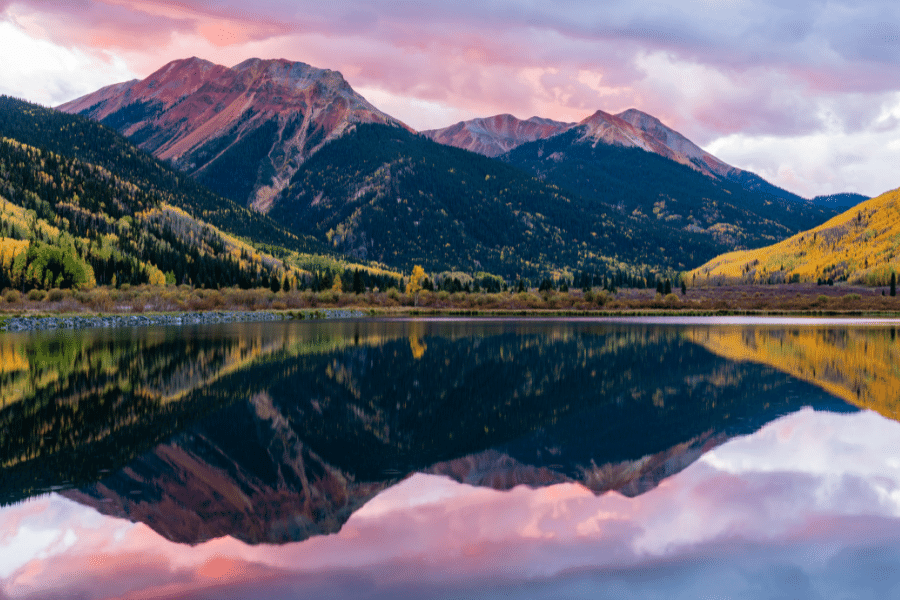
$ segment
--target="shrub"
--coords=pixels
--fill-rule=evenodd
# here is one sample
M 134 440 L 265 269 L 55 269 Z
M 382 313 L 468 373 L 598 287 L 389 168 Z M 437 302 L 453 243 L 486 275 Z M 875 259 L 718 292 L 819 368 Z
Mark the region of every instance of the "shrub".
M 8 290 L 5 294 L 4 298 L 5 298 L 6 302 L 11 303 L 15 303 L 19 301 L 21 294 L 16 290 Z
M 336 302 L 338 298 L 337 294 L 335 292 L 328 290 L 330 291 L 318 292 L 318 299 L 320 303 L 327 304 L 332 304 Z
M 67 297 L 67 293 L 59 288 L 54 288 L 49 291 L 47 296 L 47 300 L 51 302 L 57 302 L 62 300 Z
M 38 302 L 43 300 L 46 294 L 43 290 L 38 289 L 34 289 L 29 291 L 27 295 L 28 300 Z

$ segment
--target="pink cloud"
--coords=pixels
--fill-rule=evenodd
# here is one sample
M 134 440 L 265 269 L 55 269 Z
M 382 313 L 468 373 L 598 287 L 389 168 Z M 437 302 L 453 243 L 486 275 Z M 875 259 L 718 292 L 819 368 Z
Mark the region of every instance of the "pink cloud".
M 643 6 L 618 0 L 601 4 L 575 0 L 559 11 L 553 4 L 506 2 L 465 2 L 450 4 L 429 0 L 413 4 L 382 1 L 327 4 L 281 0 L 266 0 L 249 6 L 234 0 L 217 1 L 107 0 L 49 3 L 32 0 L 0 0 L 0 17 L 16 23 L 34 37 L 95 53 L 98 61 L 121 57 L 133 72 L 143 78 L 170 60 L 195 55 L 229 67 L 251 57 L 297 60 L 343 72 L 351 84 L 391 96 L 396 117 L 420 129 L 448 126 L 461 115 L 484 116 L 501 113 L 577 121 L 599 109 L 615 112 L 634 107 L 655 115 L 702 146 L 732 134 L 786 138 L 831 131 L 832 123 L 821 115 L 832 114 L 851 132 L 870 137 L 881 120 L 857 110 L 861 100 L 875 106 L 898 91 L 894 69 L 900 57 L 895 24 L 900 17 L 896 6 L 883 0 L 786 6 L 748 3 L 707 3 L 691 8 L 672 0 Z M 773 146 L 778 172 L 797 171 L 788 152 Z M 599 78 L 599 86 L 585 84 L 584 72 Z M 80 86 L 58 84 L 59 94 Z M 821 164 L 813 171 L 828 172 L 831 164 Z M 866 163 L 869 171 L 882 172 L 881 166 Z

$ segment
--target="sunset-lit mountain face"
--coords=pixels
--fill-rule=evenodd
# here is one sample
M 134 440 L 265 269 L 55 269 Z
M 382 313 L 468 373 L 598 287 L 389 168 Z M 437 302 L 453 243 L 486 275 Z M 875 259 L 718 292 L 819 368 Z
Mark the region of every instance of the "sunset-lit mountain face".
M 602 144 L 641 149 L 689 167 L 713 179 L 731 181 L 752 192 L 793 201 L 804 201 L 801 197 L 771 184 L 755 174 L 728 164 L 704 150 L 680 133 L 665 125 L 660 119 L 636 109 L 630 109 L 615 115 L 599 110 L 577 123 L 564 123 L 536 117 L 524 121 L 507 114 L 461 122 L 446 128 L 421 132 L 426 136 L 440 143 L 469 150 L 486 156 L 497 157 L 526 143 L 550 138 L 575 128 L 580 132 L 579 142 L 594 146 Z M 843 202 L 863 199 L 854 197 L 842 198 Z
M 250 59 L 230 68 L 195 58 L 172 61 L 144 80 L 114 85 L 60 106 L 60 110 L 88 116 L 120 131 L 142 148 L 175 165 L 223 195 L 266 211 L 275 195 L 282 190 L 300 164 L 324 144 L 346 132 L 354 123 L 376 123 L 407 127 L 379 110 L 350 88 L 340 73 L 291 61 Z
M 439 143 L 464 149 L 491 157 L 496 157 L 524 143 L 554 136 L 572 127 L 573 123 L 564 123 L 538 117 L 522 120 L 508 114 L 503 114 L 490 117 L 461 122 L 445 128 L 423 131 L 422 134 Z

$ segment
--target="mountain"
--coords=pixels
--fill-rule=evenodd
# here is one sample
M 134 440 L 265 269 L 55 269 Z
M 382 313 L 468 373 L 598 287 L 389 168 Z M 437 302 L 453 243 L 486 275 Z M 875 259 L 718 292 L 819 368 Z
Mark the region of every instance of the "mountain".
M 0 96 L 0 263 L 0 288 L 90 287 L 94 284 L 191 283 L 199 286 L 238 285 L 248 287 L 261 283 L 261 275 L 282 277 L 292 267 L 239 238 L 250 238 L 254 243 L 298 251 L 321 250 L 318 242 L 289 233 L 271 219 L 219 196 L 136 148 L 118 133 L 83 117 L 74 116 Z
M 144 80 L 118 84 L 59 107 L 98 120 L 120 131 L 140 146 L 236 202 L 256 208 L 303 241 L 360 260 L 373 260 L 408 271 L 418 263 L 430 271 L 487 271 L 512 279 L 568 274 L 578 270 L 602 274 L 688 269 L 730 249 L 763 246 L 823 222 L 837 210 L 793 201 L 775 188 L 750 192 L 743 187 L 764 188 L 768 183 L 723 163 L 649 115 L 631 109 L 615 116 L 599 111 L 576 125 L 536 118 L 523 121 L 507 115 L 461 123 L 449 129 L 418 135 L 356 94 L 339 73 L 288 61 L 251 59 L 231 69 L 194 58 L 172 62 Z M 428 137 L 500 157 L 506 164 L 431 141 Z
M 526 143 L 553 137 L 574 128 L 583 128 L 582 142 L 599 143 L 629 148 L 639 148 L 659 155 L 692 168 L 711 178 L 735 182 L 745 189 L 761 194 L 798 202 L 806 202 L 803 198 L 771 184 L 759 176 L 732 166 L 705 151 L 678 132 L 665 125 L 655 117 L 633 108 L 615 115 L 600 110 L 578 123 L 563 123 L 537 117 L 522 122 L 509 114 L 461 122 L 446 128 L 421 132 L 426 136 L 440 143 L 462 148 L 488 156 L 496 157 Z
M 812 282 L 823 280 L 846 281 L 868 285 L 887 285 L 892 274 L 900 270 L 900 247 L 897 242 L 900 237 L 900 190 L 895 190 L 859 204 L 823 224 L 793 236 L 776 244 L 757 249 L 727 253 L 712 260 L 691 272 L 690 278 L 701 281 L 762 283 L 791 281 Z
M 265 212 L 302 163 L 329 141 L 340 136 L 357 123 L 377 123 L 406 128 L 402 123 L 378 110 L 352 89 L 340 73 L 291 61 L 251 59 L 229 68 L 196 58 L 172 61 L 143 80 L 116 84 L 60 106 L 58 110 L 85 115 L 118 130 L 140 147 L 191 175 L 217 193 Z
M 633 109 L 614 115 L 598 111 L 576 124 L 550 122 L 553 127 L 537 128 L 538 119 L 520 121 L 506 115 L 460 123 L 448 129 L 425 132 L 428 137 L 442 143 L 496 156 L 500 148 L 514 147 L 497 158 L 528 172 L 564 193 L 581 197 L 583 206 L 604 207 L 633 218 L 632 235 L 640 235 L 641 225 L 654 224 L 658 229 L 652 233 L 663 247 L 687 245 L 686 235 L 706 237 L 708 244 L 722 248 L 756 247 L 775 242 L 804 229 L 818 225 L 838 212 L 834 207 L 816 205 L 770 184 L 756 175 L 728 165 L 650 115 Z M 679 257 L 669 265 L 690 264 Z M 695 256 L 706 251 L 698 247 Z
M 543 182 L 577 194 L 600 205 L 614 207 L 617 211 L 642 221 L 655 223 L 666 231 L 658 238 L 664 244 L 674 244 L 688 234 L 701 234 L 720 247 L 756 247 L 775 242 L 804 229 L 820 224 L 835 214 L 835 210 L 768 196 L 747 190 L 726 178 L 714 178 L 702 172 L 697 165 L 706 165 L 708 171 L 717 165 L 711 158 L 707 164 L 698 156 L 693 157 L 697 164 L 690 165 L 687 153 L 663 155 L 660 144 L 651 144 L 652 139 L 636 137 L 637 128 L 617 127 L 623 120 L 597 113 L 585 122 L 557 136 L 524 144 L 501 157 L 503 161 L 532 173 Z
M 506 163 L 431 141 L 400 128 L 373 124 L 360 125 L 323 147 L 299 168 L 288 185 L 273 201 L 269 216 L 299 234 L 313 237 L 357 259 L 374 260 L 409 270 L 417 263 L 430 271 L 455 270 L 467 272 L 488 271 L 510 279 L 577 270 L 611 274 L 617 270 L 684 269 L 735 245 L 720 242 L 705 233 L 681 229 L 674 236 L 666 222 L 628 212 L 541 181 Z M 782 238 L 789 230 L 777 229 Z
M 535 117 L 525 120 L 520 120 L 508 113 L 491 117 L 460 122 L 447 128 L 422 131 L 421 134 L 439 143 L 467 150 L 490 157 L 496 157 L 526 142 L 551 137 L 568 129 L 572 124 Z

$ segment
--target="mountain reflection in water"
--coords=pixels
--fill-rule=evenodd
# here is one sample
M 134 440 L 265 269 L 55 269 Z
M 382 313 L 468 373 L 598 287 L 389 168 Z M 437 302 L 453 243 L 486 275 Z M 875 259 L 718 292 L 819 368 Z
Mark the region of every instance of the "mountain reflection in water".
M 0 497 L 9 504 L 53 489 L 106 515 L 142 522 L 170 541 L 194 545 L 227 535 L 251 544 L 292 542 L 339 531 L 351 514 L 380 492 L 415 472 L 447 476 L 460 482 L 497 489 L 577 483 L 597 495 L 614 489 L 627 497 L 645 493 L 720 444 L 804 407 L 843 412 L 856 410 L 836 396 L 894 417 L 897 403 L 882 390 L 899 387 L 893 329 L 859 329 L 674 326 L 571 322 L 368 321 L 364 322 L 253 324 L 188 329 L 170 328 L 7 336 L 0 340 L 2 398 L 0 452 Z M 865 384 L 858 383 L 860 364 L 845 357 L 848 343 L 864 348 Z

